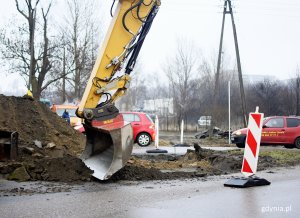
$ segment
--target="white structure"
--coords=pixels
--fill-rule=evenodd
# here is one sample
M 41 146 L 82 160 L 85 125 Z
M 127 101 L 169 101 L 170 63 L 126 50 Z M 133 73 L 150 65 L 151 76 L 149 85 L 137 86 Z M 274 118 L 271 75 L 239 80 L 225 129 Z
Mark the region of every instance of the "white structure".
M 211 116 L 200 116 L 199 121 L 198 119 L 198 124 L 201 128 L 203 126 L 207 127 L 211 125 Z
M 265 75 L 243 74 L 243 77 L 244 83 L 251 84 L 253 84 L 261 82 L 265 80 L 271 80 L 269 81 L 276 80 L 276 77 L 275 76 Z
M 158 117 L 156 114 L 155 121 L 155 132 L 156 130 L 155 145 L 156 149 L 160 148 L 159 147 L 159 122 Z
M 184 120 L 182 120 L 181 125 L 181 130 L 180 143 L 183 144 L 183 138 L 184 124 Z
M 143 110 L 149 112 L 155 112 L 156 114 L 163 115 L 174 114 L 174 109 L 173 98 L 166 98 L 164 99 L 158 99 L 148 100 L 144 100 L 144 103 Z

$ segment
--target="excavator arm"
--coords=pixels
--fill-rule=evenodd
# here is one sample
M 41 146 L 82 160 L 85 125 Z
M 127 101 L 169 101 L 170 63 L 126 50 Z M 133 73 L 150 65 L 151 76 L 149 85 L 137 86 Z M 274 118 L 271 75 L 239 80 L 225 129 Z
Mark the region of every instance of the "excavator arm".
M 93 176 L 99 179 L 104 180 L 109 178 L 126 164 L 131 154 L 133 146 L 133 132 L 130 124 L 125 122 L 115 106 L 115 101 L 119 98 L 124 95 L 130 84 L 130 75 L 135 65 L 139 53 L 146 36 L 158 11 L 160 4 L 160 0 L 119 0 L 117 7 L 99 54 L 89 79 L 80 104 L 77 111 L 77 116 L 84 119 L 84 124 L 87 140 L 85 149 L 81 157 L 85 164 L 94 171 Z M 116 1 L 114 0 L 112 9 Z
M 160 1 L 156 0 L 119 0 L 119 2 L 112 20 L 107 34 L 91 74 L 77 112 L 77 115 L 87 120 L 94 120 L 92 119 L 103 120 L 112 119 L 118 115 L 118 110 L 114 105 L 115 101 L 125 93 L 130 83 L 130 74 L 134 67 L 140 50 L 142 45 L 154 19 L 159 9 Z

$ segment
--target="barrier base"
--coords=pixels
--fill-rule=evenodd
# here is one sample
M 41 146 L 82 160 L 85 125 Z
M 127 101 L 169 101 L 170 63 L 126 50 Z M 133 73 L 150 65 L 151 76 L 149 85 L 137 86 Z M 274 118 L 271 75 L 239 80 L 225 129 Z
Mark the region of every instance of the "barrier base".
M 224 184 L 225 187 L 229 187 L 244 188 L 256 186 L 262 186 L 269 185 L 272 183 L 263 178 L 255 177 L 247 177 L 249 178 L 243 177 L 238 177 L 229 180 L 225 183 Z
M 154 149 L 150 150 L 147 150 L 146 153 L 168 153 L 168 151 L 163 149 Z

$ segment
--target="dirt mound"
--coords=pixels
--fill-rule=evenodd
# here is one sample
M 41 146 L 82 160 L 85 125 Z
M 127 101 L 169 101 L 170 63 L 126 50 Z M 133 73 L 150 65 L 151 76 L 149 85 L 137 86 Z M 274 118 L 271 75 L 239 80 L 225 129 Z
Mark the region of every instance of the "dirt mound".
M 162 172 L 161 170 L 153 168 L 148 168 L 141 166 L 137 166 L 127 165 L 119 171 L 113 175 L 110 179 L 110 181 L 116 181 L 123 180 L 136 181 L 141 180 L 145 181 L 150 180 L 164 180 L 188 178 L 204 177 L 208 175 L 208 173 L 206 172 L 186 172 L 180 171 L 174 172 L 176 171 L 170 172 Z
M 77 156 L 81 153 L 85 145 L 85 136 L 75 130 L 62 119 L 50 110 L 47 106 L 40 102 L 27 97 L 8 97 L 0 94 L 0 130 L 11 132 L 17 131 L 19 134 L 19 142 L 18 157 L 17 161 L 9 161 L 0 163 L 0 173 L 6 175 L 6 178 L 19 181 L 36 180 L 59 181 L 68 181 L 89 180 L 92 173 Z
M 166 155 L 143 156 L 141 155 L 133 156 L 127 165 L 121 170 L 116 173 L 109 181 L 128 180 L 132 181 L 147 180 L 185 179 L 202 177 L 240 172 L 242 166 L 243 154 L 243 150 L 229 151 L 215 151 L 200 148 L 198 151 L 190 150 L 183 156 L 179 157 L 178 156 Z M 286 150 L 282 151 L 265 152 L 262 151 L 259 159 L 258 170 L 263 170 L 278 167 L 283 167 L 292 166 L 300 164 L 300 160 L 299 158 L 300 152 L 296 151 L 290 151 Z
M 53 181 L 69 182 L 80 181 L 89 181 L 91 177 L 92 171 L 88 169 L 85 165 L 79 158 L 71 156 L 63 156 L 65 157 L 53 158 L 43 158 L 43 159 L 24 162 L 11 162 L 3 164 L 2 162 L 0 165 L 0 174 L 8 174 L 7 179 L 11 180 L 24 181 L 32 180 Z
M 79 159 L 75 157 L 70 156 L 66 156 L 61 158 L 53 158 L 34 161 L 33 163 L 26 165 L 26 169 L 32 179 L 35 180 L 59 181 L 69 182 L 82 180 L 83 181 L 89 180 L 91 175 L 92 171 L 86 168 L 85 164 Z
M 43 148 L 50 143 L 54 143 L 56 146 L 65 147 L 72 153 L 78 153 L 82 150 L 85 143 L 85 137 L 71 127 L 62 119 L 50 110 L 47 106 L 40 102 L 27 97 L 8 97 L 0 94 L 0 130 L 12 132 L 16 130 L 19 134 L 19 142 L 20 146 L 34 146 L 39 143 Z

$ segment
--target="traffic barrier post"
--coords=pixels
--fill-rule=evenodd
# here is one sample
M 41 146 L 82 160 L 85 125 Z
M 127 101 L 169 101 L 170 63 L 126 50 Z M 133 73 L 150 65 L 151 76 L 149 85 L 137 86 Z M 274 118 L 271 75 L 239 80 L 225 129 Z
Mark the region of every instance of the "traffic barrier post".
M 155 149 L 147 150 L 146 153 L 168 153 L 168 151 L 163 149 L 160 149 L 159 146 L 159 120 L 157 115 L 156 114 L 155 123 L 155 135 L 156 133 L 155 140 Z
M 237 177 L 230 180 L 225 183 L 224 186 L 233 187 L 237 187 L 242 188 L 255 186 L 270 185 L 270 182 L 265 179 L 254 176 L 257 170 L 257 166 L 259 154 L 260 145 L 262 129 L 263 121 L 264 114 L 258 112 L 259 108 L 256 106 L 256 113 L 250 113 L 249 116 L 247 135 L 245 142 L 245 147 L 243 160 L 241 172 L 244 177 Z

